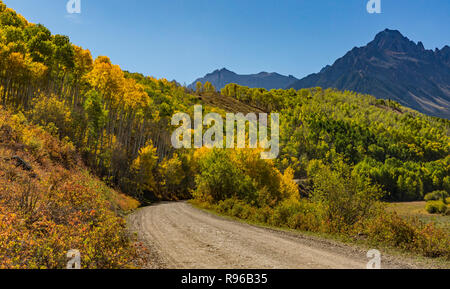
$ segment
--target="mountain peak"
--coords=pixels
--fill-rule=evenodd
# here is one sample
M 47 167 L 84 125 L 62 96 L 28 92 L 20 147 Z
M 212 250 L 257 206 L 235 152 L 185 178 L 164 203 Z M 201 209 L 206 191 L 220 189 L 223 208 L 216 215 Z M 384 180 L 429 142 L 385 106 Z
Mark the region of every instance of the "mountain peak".
M 286 88 L 298 80 L 298 79 L 291 75 L 287 76 L 282 75 L 275 72 L 271 73 L 265 71 L 255 74 L 243 75 L 237 74 L 225 68 L 221 68 L 223 69 L 218 69 L 202 78 L 197 79 L 194 83 L 189 86 L 190 88 L 195 89 L 195 85 L 198 81 L 204 83 L 208 81 L 214 85 L 218 89 L 222 89 L 226 84 L 234 83 L 252 88 L 266 88 L 267 90 L 276 89 L 282 89 Z
M 425 48 L 422 42 L 420 40 L 417 44 L 418 46 L 421 50 L 425 50 Z
M 438 51 L 442 54 L 450 54 L 450 47 L 447 45 L 446 45 L 440 50 Z
M 400 39 L 405 38 L 401 32 L 397 30 L 385 29 L 384 31 L 380 32 L 376 35 L 375 39 L 380 38 L 392 38 L 390 39 L 396 38 Z
M 208 74 L 212 74 L 223 73 L 227 73 L 231 72 L 232 74 L 232 71 L 231 71 L 226 68 L 220 68 L 222 69 L 217 69 L 215 70 L 211 73 Z
M 385 29 L 385 30 L 377 34 L 375 38 L 368 46 L 374 47 L 380 50 L 386 50 L 400 52 L 405 52 L 409 50 L 413 49 L 418 46 L 406 37 L 401 34 L 400 31 L 396 30 Z M 420 43 L 419 45 L 420 49 Z M 422 47 L 423 49 L 423 43 Z

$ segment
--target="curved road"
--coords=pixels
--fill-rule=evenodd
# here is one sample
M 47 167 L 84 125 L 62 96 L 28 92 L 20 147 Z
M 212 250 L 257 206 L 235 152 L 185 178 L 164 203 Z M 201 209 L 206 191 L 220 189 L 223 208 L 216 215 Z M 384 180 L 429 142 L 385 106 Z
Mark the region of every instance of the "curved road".
M 344 268 L 352 268 L 365 269 L 368 261 L 365 251 L 332 241 L 291 233 L 257 227 L 221 218 L 194 208 L 185 202 L 176 202 L 172 203 L 163 203 L 141 209 L 129 216 L 128 223 L 132 232 L 136 232 L 138 236 L 149 248 L 151 261 L 147 268 L 196 269 L 239 269 L 243 268 L 262 269 Z M 401 261 L 391 257 L 382 257 L 382 268 L 412 268 L 416 267 L 410 262 Z

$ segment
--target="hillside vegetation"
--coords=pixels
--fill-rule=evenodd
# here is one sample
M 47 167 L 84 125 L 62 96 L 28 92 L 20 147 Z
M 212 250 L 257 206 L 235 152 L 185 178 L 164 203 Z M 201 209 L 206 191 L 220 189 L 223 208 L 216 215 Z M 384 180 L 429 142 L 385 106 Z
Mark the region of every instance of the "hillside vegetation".
M 134 251 L 125 228 L 125 221 L 119 214 L 134 209 L 138 206 L 138 202 L 109 188 L 90 174 L 86 168 L 82 165 L 73 145 L 67 140 L 59 141 L 38 126 L 30 125 L 22 114 L 12 115 L 0 108 L 0 268 L 65 268 L 68 261 L 66 254 L 70 249 L 80 250 L 83 268 L 125 268 L 133 265 Z
M 350 166 L 352 175 L 362 179 L 368 178 L 370 182 L 377 185 L 385 192 L 384 197 L 387 200 L 403 201 L 422 200 L 427 193 L 441 190 L 450 191 L 450 121 L 426 116 L 401 106 L 393 101 L 378 100 L 372 96 L 327 89 L 275 90 L 253 89 L 231 84 L 222 89 L 222 94 L 265 110 L 280 113 L 281 153 L 278 163 L 282 171 L 288 167 L 294 168 L 296 178 L 304 179 L 309 177 L 308 168 L 318 162 L 339 172 L 341 163 Z

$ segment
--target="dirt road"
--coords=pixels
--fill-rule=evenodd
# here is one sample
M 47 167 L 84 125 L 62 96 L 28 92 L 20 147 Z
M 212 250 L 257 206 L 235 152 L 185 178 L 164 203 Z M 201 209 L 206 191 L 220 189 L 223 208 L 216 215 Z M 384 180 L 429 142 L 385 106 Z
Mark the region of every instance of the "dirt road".
M 196 269 L 238 269 L 242 268 L 265 269 L 277 268 L 282 269 L 323 268 L 354 268 L 365 269 L 368 261 L 365 251 L 332 241 L 291 233 L 257 227 L 221 218 L 194 208 L 184 201 L 174 203 L 164 203 L 140 209 L 129 217 L 129 225 L 132 232 L 136 232 L 138 236 L 148 247 L 151 254 L 149 268 Z M 382 268 L 416 268 L 414 264 L 389 257 L 382 256 Z

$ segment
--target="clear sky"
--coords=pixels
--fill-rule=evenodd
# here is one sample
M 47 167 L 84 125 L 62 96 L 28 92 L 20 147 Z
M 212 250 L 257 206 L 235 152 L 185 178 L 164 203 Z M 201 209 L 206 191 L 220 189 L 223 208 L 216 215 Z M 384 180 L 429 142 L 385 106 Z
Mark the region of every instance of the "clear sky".
M 422 41 L 427 49 L 441 48 L 445 45 L 450 45 L 450 0 L 381 0 L 382 14 L 369 14 L 366 9 L 367 0 L 81 0 L 81 14 L 68 14 L 66 10 L 67 0 L 2 0 L 33 23 L 42 23 L 54 33 L 68 35 L 73 43 L 90 49 L 94 57 L 101 55 L 109 56 L 113 62 L 120 65 L 123 69 L 189 84 L 197 78 L 216 69 L 225 67 L 238 73 L 278 72 L 286 75 L 291 74 L 299 78 L 318 71 L 324 66 L 333 62 L 355 46 L 362 46 L 372 40 L 377 33 L 387 28 L 400 30 L 403 34 L 415 42 Z

